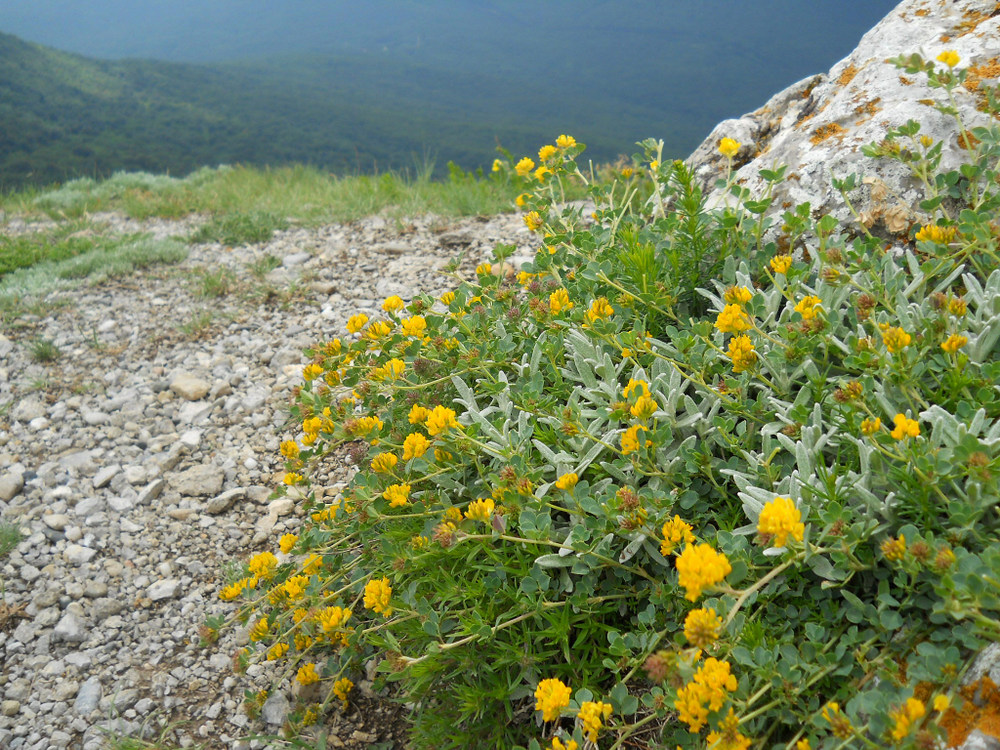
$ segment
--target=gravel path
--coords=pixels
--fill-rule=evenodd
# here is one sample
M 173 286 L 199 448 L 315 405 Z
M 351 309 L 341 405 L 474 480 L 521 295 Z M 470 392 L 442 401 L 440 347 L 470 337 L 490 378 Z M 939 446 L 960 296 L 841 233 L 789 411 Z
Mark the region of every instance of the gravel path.
M 52 296 L 43 315 L 23 315 L 0 335 L 0 519 L 18 525 L 25 538 L 0 565 L 0 749 L 107 748 L 106 729 L 182 747 L 247 748 L 270 746 L 249 736 L 278 733 L 285 713 L 281 698 L 273 698 L 260 721 L 250 721 L 241 709 L 244 691 L 268 687 L 273 675 L 259 665 L 238 676 L 230 664 L 247 635 L 231 628 L 210 648 L 198 647 L 198 630 L 207 616 L 233 611 L 216 598 L 223 564 L 276 546 L 277 537 L 299 526 L 301 513 L 288 498 L 270 499 L 283 474 L 278 454 L 291 388 L 301 380 L 302 348 L 343 331 L 347 317 L 358 311 L 375 315 L 386 296 L 445 291 L 452 282 L 435 272 L 464 250 L 466 273 L 488 257 L 497 242 L 513 243 L 528 253 L 530 237 L 517 215 L 487 219 L 444 220 L 429 216 L 402 222 L 377 217 L 354 223 L 280 232 L 266 245 L 243 246 L 193 245 L 187 261 Z M 366 680 L 353 707 L 327 720 L 328 747 L 399 747 L 404 728 L 395 706 L 373 694 Z M 108 232 L 187 237 L 198 220 L 139 222 L 105 214 Z M 39 362 L 37 341 L 51 340 L 61 353 L 51 362 Z M 348 479 L 349 466 L 339 466 L 326 479 L 331 483 Z M 282 263 L 261 278 L 261 261 L 269 255 Z M 9 220 L 0 231 L 30 232 L 31 226 Z

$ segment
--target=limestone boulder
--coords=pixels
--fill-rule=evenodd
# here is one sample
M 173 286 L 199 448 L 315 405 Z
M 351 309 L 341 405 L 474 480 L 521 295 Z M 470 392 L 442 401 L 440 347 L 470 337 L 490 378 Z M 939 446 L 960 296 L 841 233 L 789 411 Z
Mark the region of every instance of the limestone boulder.
M 721 122 L 686 161 L 704 186 L 711 207 L 734 201 L 714 185 L 726 173 L 727 161 L 717 150 L 722 138 L 730 137 L 742 145 L 734 160 L 737 182 L 750 190 L 753 198 L 762 198 L 767 185 L 760 172 L 786 164 L 786 180 L 778 187 L 769 213 L 778 215 L 794 205 L 810 202 L 814 217 L 831 214 L 856 230 L 861 229 L 830 180 L 856 174 L 860 182 L 849 198 L 873 234 L 903 237 L 924 218 L 917 204 L 926 197 L 920 182 L 900 162 L 864 156 L 862 146 L 883 141 L 888 131 L 913 120 L 922 124 L 921 133 L 943 143 L 942 171 L 954 170 L 967 159 L 959 142 L 960 131 L 954 117 L 942 113 L 933 105 L 947 102 L 946 91 L 929 87 L 924 73 L 908 74 L 888 60 L 918 52 L 927 61 L 950 49 L 961 57 L 955 70 L 967 69 L 966 83 L 955 91 L 955 100 L 967 128 L 998 123 L 985 113 L 986 91 L 995 87 L 1000 77 L 1000 11 L 995 0 L 905 0 L 863 37 L 856 49 L 827 72 L 800 81 L 772 97 L 763 107 L 742 117 Z

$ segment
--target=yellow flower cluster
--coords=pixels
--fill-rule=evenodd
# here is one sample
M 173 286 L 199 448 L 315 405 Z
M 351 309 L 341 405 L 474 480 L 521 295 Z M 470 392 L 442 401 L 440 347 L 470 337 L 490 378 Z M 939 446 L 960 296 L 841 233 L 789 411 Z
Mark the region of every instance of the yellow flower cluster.
M 729 137 L 725 137 L 720 140 L 718 150 L 722 155 L 728 159 L 732 159 L 738 152 L 742 144 Z
M 556 146 L 561 149 L 566 149 L 574 147 L 577 143 L 574 137 L 568 135 L 562 134 L 556 138 Z
M 390 507 L 401 507 L 409 504 L 409 494 L 411 490 L 411 485 L 407 483 L 405 484 L 391 484 L 382 494 L 383 498 L 389 501 Z
M 794 311 L 800 313 L 804 320 L 812 320 L 821 308 L 822 301 L 819 297 L 812 295 L 808 295 L 798 302 L 794 307 Z
M 756 363 L 757 357 L 754 346 L 750 338 L 745 333 L 731 338 L 728 350 L 728 355 L 733 365 L 733 371 L 738 374 L 750 368 Z
M 579 745 L 574 739 L 570 739 L 565 743 L 558 737 L 553 737 L 550 750 L 578 750 Z
M 411 408 L 408 417 L 409 424 L 419 424 L 424 422 L 430 414 L 430 410 L 415 403 Z
M 562 475 L 556 480 L 555 485 L 559 490 L 572 491 L 580 479 L 576 473 L 567 473 Z
M 829 702 L 823 708 L 821 714 L 824 719 L 829 723 L 835 736 L 841 739 L 846 739 L 854 735 L 854 730 L 850 721 L 841 711 L 838 702 Z
M 736 690 L 738 684 L 735 676 L 730 673 L 730 663 L 709 657 L 696 672 L 692 681 L 679 689 L 674 706 L 678 711 L 678 718 L 688 725 L 691 732 L 697 734 L 705 724 L 709 713 L 720 710 L 727 699 L 729 692 Z
M 365 587 L 364 594 L 364 607 L 384 616 L 389 618 L 392 610 L 390 606 L 392 591 L 388 577 L 378 579 L 369 580 Z
M 306 686 L 310 685 L 319 681 L 320 677 L 316 670 L 315 664 L 311 663 L 307 663 L 299 669 L 296 675 L 296 679 L 301 685 Z
M 880 418 L 876 417 L 875 419 L 871 419 L 867 418 L 862 421 L 860 428 L 863 435 L 868 436 L 874 435 L 876 433 L 881 429 L 882 424 Z
M 254 642 L 266 639 L 270 631 L 270 626 L 266 617 L 261 617 L 251 628 L 249 634 L 250 640 Z
M 365 337 L 372 341 L 375 341 L 388 335 L 392 330 L 392 326 L 389 322 L 383 321 L 376 321 L 371 324 L 365 333 Z
M 310 382 L 324 373 L 324 371 L 321 365 L 314 363 L 310 363 L 304 367 L 302 375 L 305 382 Z
M 751 322 L 747 314 L 739 304 L 727 304 L 717 317 L 714 325 L 716 329 L 723 333 L 738 333 L 747 330 L 751 328 Z
M 408 435 L 404 440 L 402 457 L 404 461 L 408 461 L 414 458 L 418 458 L 424 455 L 429 448 L 430 443 L 424 435 L 418 432 L 415 432 Z
M 403 334 L 407 336 L 419 338 L 425 335 L 427 324 L 426 319 L 420 315 L 415 315 L 403 320 L 401 326 Z
M 431 436 L 436 436 L 445 433 L 450 429 L 458 429 L 459 425 L 456 419 L 456 412 L 449 408 L 439 405 L 428 412 L 426 419 L 426 429 Z
M 393 471 L 398 461 L 398 457 L 392 453 L 380 453 L 373 458 L 370 464 L 372 470 L 377 473 L 389 473 Z
M 951 68 L 957 65 L 961 59 L 957 52 L 953 50 L 945 50 L 938 55 L 936 59 Z
M 685 619 L 684 626 L 684 636 L 694 646 L 702 649 L 708 647 L 718 639 L 724 622 L 716 613 L 714 609 L 699 608 L 689 612 Z
M 325 635 L 329 636 L 338 632 L 343 628 L 352 615 L 352 610 L 338 606 L 329 606 L 320 612 L 317 618 L 317 622 Z
M 567 290 L 561 287 L 551 294 L 549 298 L 549 306 L 551 314 L 557 314 L 565 310 L 568 311 L 574 307 L 574 303 L 570 301 Z
M 466 510 L 465 517 L 470 520 L 484 522 L 488 522 L 492 516 L 495 508 L 495 501 L 491 498 L 481 498 L 471 502 Z
M 346 328 L 349 333 L 357 333 L 361 331 L 367 323 L 369 319 L 367 315 L 361 314 L 357 314 L 350 317 L 346 325 Z
M 547 722 L 556 720 L 564 708 L 568 707 L 572 690 L 557 678 L 549 678 L 539 682 L 534 694 L 536 699 L 535 710 L 541 711 L 543 720 Z
M 657 402 L 649 395 L 640 395 L 629 411 L 635 419 L 645 420 L 653 416 L 658 407 Z
M 910 437 L 914 438 L 920 436 L 920 427 L 916 420 L 907 418 L 904 414 L 900 413 L 895 415 L 894 420 L 894 428 L 890 433 L 893 438 L 899 441 L 905 440 Z
M 515 166 L 516 173 L 521 177 L 526 177 L 535 167 L 535 162 L 529 157 L 525 157 L 519 160 Z
M 781 254 L 772 257 L 769 264 L 773 272 L 777 274 L 787 274 L 788 271 L 792 264 L 792 259 L 791 255 Z
M 281 443 L 280 448 L 281 455 L 286 459 L 293 461 L 299 458 L 300 450 L 295 441 L 289 440 Z
M 723 297 L 724 301 L 728 304 L 735 304 L 741 307 L 746 304 L 752 299 L 753 293 L 746 287 L 741 287 L 731 286 L 725 290 Z
M 731 707 L 728 714 L 719 724 L 719 731 L 713 731 L 708 734 L 707 743 L 712 750 L 747 750 L 751 744 L 751 740 L 739 731 L 739 719 Z
M 282 642 L 278 642 L 268 649 L 266 653 L 266 659 L 271 661 L 282 659 L 289 649 L 289 644 Z
M 348 698 L 349 694 L 354 687 L 354 683 L 349 679 L 345 677 L 336 681 L 333 686 L 333 695 L 342 701 L 344 708 L 346 708 L 348 704 Z
M 644 446 L 649 446 L 653 443 L 649 440 L 642 441 L 639 436 L 639 430 L 646 431 L 639 423 L 626 429 L 621 438 L 621 448 L 622 454 L 626 456 L 630 454 L 638 451 Z
M 523 220 L 526 226 L 533 232 L 538 231 L 542 226 L 544 222 L 540 215 L 537 211 L 531 211 L 524 216 Z
M 899 327 L 884 326 L 881 331 L 883 342 L 889 352 L 895 354 L 910 344 L 912 339 L 911 336 Z
M 955 226 L 946 227 L 935 225 L 925 225 L 915 234 L 915 240 L 920 241 L 928 241 L 940 244 L 947 244 L 953 241 L 957 234 L 957 230 Z
M 896 561 L 901 559 L 905 556 L 906 550 L 906 542 L 904 534 L 900 534 L 899 538 L 893 537 L 889 537 L 879 546 L 887 561 Z
M 941 349 L 950 354 L 954 354 L 968 343 L 968 339 L 966 336 L 958 334 L 951 334 L 941 345 Z
M 776 548 L 785 546 L 789 535 L 801 543 L 804 535 L 804 525 L 801 521 L 801 513 L 790 498 L 778 497 L 763 507 L 758 520 L 758 531 L 762 534 L 768 534 L 773 536 L 773 544 Z
M 697 600 L 705 588 L 711 587 L 720 582 L 732 571 L 732 567 L 724 553 L 718 552 L 707 544 L 688 544 L 683 551 L 676 559 L 675 563 L 678 573 L 678 583 L 686 589 L 685 598 L 692 602 Z
M 692 526 L 685 522 L 677 514 L 672 519 L 667 521 L 662 528 L 664 539 L 660 547 L 661 554 L 665 557 L 673 552 L 677 545 L 681 543 L 689 544 L 693 542 L 694 538 Z
M 891 734 L 892 739 L 897 743 L 901 742 L 909 733 L 912 725 L 926 714 L 926 708 L 923 702 L 915 698 L 908 698 L 903 705 L 891 711 L 889 715 L 894 724 Z
M 268 550 L 255 555 L 249 560 L 248 565 L 250 572 L 254 577 L 268 579 L 274 575 L 278 562 L 276 556 Z
M 613 708 L 610 704 L 603 702 L 583 701 L 580 706 L 578 718 L 582 726 L 583 731 L 590 743 L 596 743 L 598 734 L 604 723 L 611 715 Z
M 592 324 L 598 321 L 611 317 L 616 312 L 605 297 L 599 297 L 592 302 L 590 307 L 584 315 L 588 323 Z
M 402 309 L 405 305 L 404 301 L 396 294 L 385 299 L 383 303 L 382 308 L 384 311 L 392 313 Z

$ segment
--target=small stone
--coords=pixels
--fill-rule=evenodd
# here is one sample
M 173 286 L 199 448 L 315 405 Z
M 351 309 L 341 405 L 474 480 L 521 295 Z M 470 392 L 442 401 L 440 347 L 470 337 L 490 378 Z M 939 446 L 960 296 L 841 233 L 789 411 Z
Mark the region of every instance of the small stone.
M 86 628 L 83 622 L 75 615 L 71 612 L 66 612 L 55 626 L 54 633 L 55 639 L 73 643 L 79 643 L 85 641 L 87 635 Z
M 116 476 L 121 470 L 121 466 L 117 464 L 102 467 L 93 478 L 93 485 L 95 489 L 99 489 L 108 485 L 115 475 Z
M 187 373 L 179 373 L 172 380 L 169 387 L 176 394 L 189 401 L 195 401 L 203 398 L 209 393 L 211 386 L 207 381 Z
M 970 732 L 965 741 L 959 748 L 959 750 L 1000 750 L 1000 739 L 984 733 L 977 729 L 975 729 Z
M 204 403 L 192 402 L 184 405 L 178 410 L 177 418 L 181 424 L 196 424 L 208 420 L 213 408 L 213 404 L 209 402 Z
M 149 599 L 155 602 L 175 597 L 179 591 L 180 585 L 180 581 L 176 579 L 164 579 L 156 582 L 149 586 L 146 593 Z
M 91 615 L 95 621 L 99 623 L 114 615 L 119 614 L 125 606 L 121 602 L 115 599 L 102 597 L 95 600 L 91 608 Z
M 183 496 L 205 496 L 219 494 L 224 480 L 224 471 L 219 467 L 213 464 L 203 464 L 188 469 L 169 478 L 170 486 Z
M 29 422 L 29 429 L 36 432 L 45 429 L 51 425 L 50 421 L 45 417 L 37 417 Z
M 5 716 L 10 717 L 14 717 L 19 711 L 21 706 L 20 701 L 8 699 L 0 703 L 0 713 Z
M 98 551 L 93 549 L 76 544 L 69 544 L 63 552 L 63 558 L 68 562 L 72 564 L 81 565 L 85 564 L 94 558 Z
M 10 416 L 12 420 L 27 423 L 46 414 L 45 404 L 38 398 L 34 396 L 22 399 L 10 410 Z
M 278 516 L 282 516 L 291 513 L 295 506 L 294 500 L 291 498 L 286 496 L 275 499 L 268 504 L 268 511 Z
M 303 252 L 301 253 L 293 253 L 285 256 L 282 261 L 283 266 L 289 268 L 301 265 L 307 262 L 312 256 L 308 253 Z
M 110 422 L 110 416 L 104 412 L 96 411 L 85 411 L 82 415 L 83 420 L 90 426 L 96 426 L 106 424 Z
M 114 510 L 118 512 L 123 512 L 130 509 L 135 506 L 135 501 L 131 498 L 123 496 L 112 496 L 108 498 L 108 505 Z
M 243 499 L 246 495 L 246 488 L 238 487 L 226 491 L 208 501 L 205 505 L 205 512 L 212 514 L 219 514 L 229 509 L 237 499 Z
M 265 722 L 272 725 L 279 726 L 283 725 L 286 719 L 289 707 L 289 703 L 283 692 L 279 691 L 271 695 L 264 704 L 261 709 L 261 715 Z
M 33 565 L 25 564 L 20 568 L 20 576 L 26 583 L 30 583 L 38 579 L 41 575 L 41 571 Z
M 22 473 L 8 473 L 0 477 L 0 500 L 5 501 L 9 501 L 19 493 L 20 493 L 24 485 L 24 479 Z
M 102 696 L 102 687 L 99 677 L 95 676 L 90 676 L 80 687 L 74 703 L 74 708 L 77 713 L 85 717 L 97 709 Z
M 181 434 L 179 441 L 181 444 L 193 449 L 198 447 L 201 441 L 202 431 L 195 429 L 190 429 Z
M 50 514 L 42 517 L 43 523 L 51 529 L 58 531 L 63 531 L 71 522 L 70 518 L 64 514 Z
M 132 485 L 143 484 L 147 478 L 147 473 L 144 467 L 136 465 L 130 465 L 123 468 L 126 481 Z
M 136 501 L 137 504 L 142 505 L 146 504 L 150 501 L 159 497 L 167 483 L 161 477 L 154 480 L 141 491 Z

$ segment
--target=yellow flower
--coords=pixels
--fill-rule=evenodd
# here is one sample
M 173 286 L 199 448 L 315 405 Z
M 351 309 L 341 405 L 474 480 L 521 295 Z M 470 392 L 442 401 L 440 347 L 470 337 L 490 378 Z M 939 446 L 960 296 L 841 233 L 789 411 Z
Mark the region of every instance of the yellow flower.
M 259 578 L 269 579 L 273 576 L 277 566 L 278 561 L 275 555 L 268 551 L 264 551 L 255 555 L 249 560 L 248 565 L 249 570 L 252 575 Z
M 427 325 L 426 320 L 422 315 L 415 315 L 402 321 L 402 331 L 405 336 L 422 337 L 426 330 Z
M 810 742 L 808 738 L 804 738 L 795 743 L 795 750 L 812 750 Z
M 357 314 L 350 317 L 347 323 L 346 328 L 349 333 L 357 333 L 365 326 L 369 319 L 367 315 L 361 314 Z
M 310 580 L 306 576 L 298 575 L 290 578 L 283 584 L 282 589 L 284 594 L 288 599 L 293 601 L 303 596 Z
M 303 573 L 306 575 L 313 575 L 319 572 L 322 566 L 323 561 L 321 556 L 317 554 L 312 554 L 303 565 Z M 335 516 L 336 509 L 340 506 L 334 505 L 326 510 L 333 510 Z
M 398 457 L 392 453 L 380 453 L 373 458 L 370 465 L 372 470 L 378 473 L 390 473 L 394 468 L 398 461 Z
M 883 541 L 880 548 L 887 561 L 894 561 L 902 559 L 905 555 L 906 551 L 906 543 L 905 536 L 901 534 L 898 538 L 890 537 Z
M 543 183 L 546 176 L 552 174 L 552 170 L 548 167 L 543 165 L 534 170 L 534 177 L 541 183 Z
M 364 594 L 364 607 L 387 617 L 391 614 L 390 602 L 392 591 L 388 577 L 380 579 L 375 579 L 369 580 L 365 587 Z
M 901 413 L 894 416 L 894 428 L 890 433 L 893 438 L 900 441 L 910 437 L 916 437 L 920 435 L 920 430 L 918 422 L 908 418 Z
M 499 172 L 502 167 L 502 161 L 498 158 L 493 160 L 491 171 L 494 172 Z
M 515 170 L 519 176 L 524 177 L 535 168 L 535 163 L 530 157 L 524 157 L 515 165 Z
M 835 702 L 829 702 L 823 708 L 821 714 L 824 719 L 831 724 L 832 730 L 835 736 L 841 739 L 847 739 L 853 735 L 853 728 L 849 719 L 841 712 L 839 704 Z
M 481 498 L 470 503 L 464 517 L 474 521 L 488 522 L 493 515 L 495 504 L 493 498 Z
M 967 304 L 965 300 L 961 298 L 950 298 L 948 302 L 948 312 L 957 317 L 963 317 L 967 312 Z
M 439 448 L 435 448 L 434 455 L 434 460 L 439 463 L 445 463 L 451 460 L 453 456 L 450 452 Z
M 296 674 L 296 679 L 301 685 L 306 686 L 318 682 L 320 678 L 313 663 L 308 663 L 301 667 Z
M 569 310 L 574 307 L 574 303 L 569 300 L 568 293 L 563 287 L 550 294 L 549 305 L 552 314 L 557 314 L 564 310 Z
M 937 56 L 937 60 L 952 68 L 960 62 L 960 56 L 953 50 L 945 50 Z
M 223 588 L 219 593 L 219 598 L 223 601 L 230 601 L 241 595 L 246 588 L 250 585 L 250 581 L 256 579 L 243 578 Z
M 477 276 L 489 275 L 492 271 L 492 265 L 489 263 L 482 263 L 477 266 L 476 271 Z
M 643 445 L 639 438 L 639 430 L 645 431 L 641 425 L 636 424 L 630 427 L 622 434 L 621 441 L 621 446 L 622 454 L 626 456 L 639 450 Z M 644 445 L 648 446 L 652 444 L 650 440 L 646 440 Z
M 564 744 L 559 737 L 553 737 L 550 750 L 578 750 L 579 745 L 574 739 L 570 739 Z
M 787 274 L 788 271 L 793 261 L 792 257 L 789 255 L 776 255 L 770 259 L 770 266 L 773 272 L 777 274 Z
M 402 309 L 405 305 L 404 301 L 396 294 L 385 299 L 382 306 L 382 309 L 390 313 Z
M 941 344 L 941 348 L 946 352 L 952 354 L 956 353 L 958 349 L 962 348 L 968 343 L 968 339 L 966 336 L 957 334 L 951 334 L 946 341 Z
M 953 241 L 957 234 L 957 228 L 953 226 L 946 227 L 938 225 L 925 225 L 915 234 L 915 241 L 929 241 L 938 244 L 947 244 Z
M 736 304 L 727 304 L 722 311 L 718 315 L 715 324 L 715 328 L 721 332 L 726 333 L 737 333 L 751 328 L 751 322 L 746 312 L 744 312 L 741 306 Z
M 281 443 L 280 448 L 281 455 L 288 460 L 296 460 L 299 456 L 300 450 L 296 442 L 289 440 Z
M 738 152 L 742 144 L 731 138 L 725 137 L 720 140 L 718 148 L 719 152 L 728 159 L 732 159 Z
M 596 743 L 598 734 L 603 725 L 603 721 L 608 719 L 611 715 L 613 709 L 610 704 L 602 702 L 585 701 L 580 704 L 578 718 L 582 726 L 583 732 L 591 743 Z
M 406 366 L 404 361 L 398 358 L 392 358 L 382 366 L 375 368 L 372 372 L 372 378 L 377 381 L 390 380 L 396 379 L 402 375 Z
M 686 589 L 685 598 L 692 602 L 697 600 L 705 588 L 713 586 L 723 580 L 733 569 L 724 553 L 718 552 L 706 544 L 688 544 L 685 549 L 676 559 L 675 563 L 678 573 L 678 583 Z
M 515 199 L 515 204 L 519 207 L 523 207 L 525 204 L 527 199 L 531 197 L 531 193 L 520 193 Z
M 592 302 L 590 308 L 585 314 L 587 321 L 591 323 L 607 318 L 614 315 L 615 311 L 608 301 L 605 297 L 600 297 Z
M 403 444 L 403 452 L 402 459 L 406 461 L 423 456 L 430 446 L 430 442 L 421 433 L 415 432 L 408 435 Z
M 868 436 L 874 435 L 876 433 L 881 429 L 882 424 L 880 418 L 870 419 L 867 418 L 862 421 L 860 428 L 863 435 Z
M 696 672 L 692 681 L 678 690 L 677 699 L 674 705 L 681 720 L 688 724 L 691 732 L 696 734 L 704 726 L 710 711 L 719 711 L 726 700 L 729 692 L 736 690 L 738 684 L 736 678 L 730 672 L 730 663 L 710 657 Z
M 652 160 L 650 163 L 650 167 L 651 171 L 655 172 L 658 171 L 659 165 L 660 167 L 660 162 L 657 160 Z
M 810 295 L 805 297 L 794 307 L 794 311 L 800 313 L 804 320 L 810 320 L 815 317 L 822 304 L 822 300 L 816 296 Z
M 303 372 L 303 379 L 308 382 L 310 382 L 324 373 L 324 371 L 322 366 L 318 364 L 312 363 L 304 367 Z
M 431 436 L 436 436 L 446 432 L 450 429 L 458 429 L 459 425 L 456 419 L 456 411 L 438 404 L 429 413 L 426 420 L 426 429 Z
M 633 392 L 641 392 L 641 395 L 649 396 L 650 392 L 646 381 L 639 379 L 630 379 L 629 382 L 623 391 L 623 398 L 628 399 Z
M 250 640 L 255 642 L 266 639 L 269 633 L 270 627 L 266 617 L 263 617 L 257 621 L 251 629 L 249 635 Z
M 753 293 L 746 287 L 739 287 L 733 286 L 726 289 L 723 296 L 724 301 L 729 304 L 734 304 L 742 306 L 749 302 L 753 298 Z
M 621 170 L 621 176 L 626 179 L 630 178 L 634 174 L 634 170 L 631 166 L 627 166 Z
M 450 306 L 456 295 L 454 291 L 449 291 L 441 294 L 440 301 L 446 306 Z
M 567 135 L 563 134 L 558 136 L 556 140 L 556 146 L 561 149 L 571 148 L 576 145 L 576 141 L 574 137 Z
M 336 681 L 333 686 L 333 693 L 337 698 L 341 700 L 346 709 L 348 702 L 348 696 L 355 684 L 349 679 L 345 677 Z
M 268 660 L 277 660 L 282 658 L 286 654 L 289 649 L 289 645 L 286 643 L 280 642 L 275 644 L 267 651 L 266 658 Z
M 911 336 L 899 327 L 890 327 L 886 326 L 882 331 L 883 342 L 887 349 L 891 353 L 896 353 L 908 346 L 911 342 Z
M 376 321 L 370 325 L 364 336 L 373 341 L 388 335 L 392 330 L 392 325 L 385 321 Z
M 747 335 L 742 334 L 732 338 L 729 345 L 728 355 L 732 362 L 734 373 L 740 373 L 750 368 L 755 364 L 757 357 L 752 341 Z
M 551 678 L 540 681 L 534 694 L 536 699 L 535 710 L 541 711 L 543 720 L 547 722 L 556 720 L 563 709 L 569 706 L 572 690 L 560 680 L 555 678 Z
M 658 404 L 651 396 L 645 395 L 641 395 L 637 400 L 635 404 L 631 407 L 630 412 L 633 417 L 637 419 L 647 419 L 653 415 L 658 408 Z
M 660 548 L 661 554 L 665 557 L 673 552 L 676 546 L 682 542 L 689 544 L 694 541 L 693 529 L 691 525 L 685 522 L 676 514 L 673 519 L 669 520 L 663 525 L 662 530 L 664 538 Z
M 382 494 L 383 498 L 389 501 L 390 507 L 400 507 L 409 504 L 409 494 L 412 486 L 408 484 L 391 484 Z
M 380 431 L 384 425 L 380 418 L 372 416 L 367 416 L 356 419 L 354 425 L 354 432 L 361 435 L 366 435 L 373 431 Z
M 559 490 L 572 491 L 578 482 L 579 478 L 576 473 L 565 473 L 556 480 L 555 485 Z
M 748 750 L 752 741 L 738 730 L 739 720 L 731 707 L 727 715 L 719 724 L 718 731 L 711 731 L 707 737 L 708 747 L 714 750 Z
M 540 215 L 537 211 L 531 211 L 524 216 L 523 220 L 526 226 L 533 232 L 538 231 L 544 223 Z
M 352 611 L 348 609 L 337 606 L 327 606 L 319 615 L 317 620 L 320 627 L 327 636 L 340 630 L 346 623 L 352 615 Z
M 892 739 L 897 743 L 901 741 L 908 735 L 913 724 L 925 715 L 926 709 L 922 701 L 915 698 L 908 698 L 903 705 L 896 709 L 890 710 L 889 716 L 894 722 L 894 726 L 891 732 Z
M 801 521 L 801 513 L 790 498 L 778 497 L 763 507 L 759 517 L 758 526 L 758 533 L 773 535 L 773 546 L 778 547 L 786 546 L 788 535 L 801 542 L 804 534 L 804 525 Z
M 415 403 L 411 408 L 408 417 L 409 424 L 416 424 L 423 423 L 427 418 L 430 413 L 430 410 Z
M 298 539 L 297 535 L 290 533 L 288 533 L 281 536 L 279 540 L 279 548 L 281 552 L 287 554 L 294 546 Z
M 684 626 L 684 634 L 687 640 L 695 647 L 704 649 L 716 641 L 723 626 L 723 622 L 713 609 L 698 608 L 689 612 L 685 619 Z
M 944 694 L 935 695 L 933 702 L 933 708 L 935 711 L 942 712 L 947 710 L 951 704 L 949 697 Z

